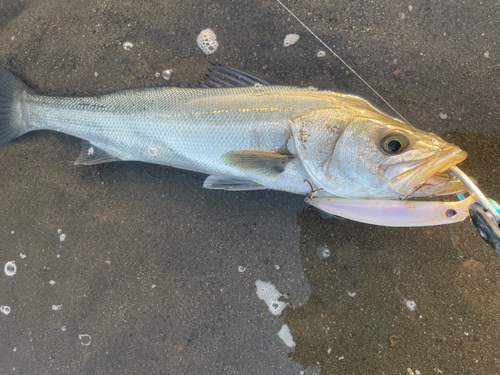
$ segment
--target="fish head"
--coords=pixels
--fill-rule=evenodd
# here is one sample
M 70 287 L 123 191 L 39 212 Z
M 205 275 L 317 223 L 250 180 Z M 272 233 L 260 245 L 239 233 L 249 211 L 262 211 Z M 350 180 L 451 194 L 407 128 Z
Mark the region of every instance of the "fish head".
M 458 147 L 445 141 L 437 135 L 416 129 L 380 112 L 363 101 L 363 107 L 349 106 L 316 109 L 290 119 L 297 153 L 308 175 L 316 187 L 323 189 L 323 194 L 345 197 L 370 198 L 386 198 L 444 195 L 467 191 L 459 180 L 451 180 L 448 174 L 444 173 L 448 168 L 464 160 L 468 154 Z

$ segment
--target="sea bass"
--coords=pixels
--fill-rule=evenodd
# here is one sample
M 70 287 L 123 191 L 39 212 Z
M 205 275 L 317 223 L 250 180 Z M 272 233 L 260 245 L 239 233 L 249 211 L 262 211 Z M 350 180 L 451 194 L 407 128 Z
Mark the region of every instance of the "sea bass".
M 242 71 L 216 64 L 207 77 L 208 87 L 181 88 L 177 87 L 161 87 L 133 89 L 92 97 L 59 97 L 39 95 L 4 68 L 0 67 L 0 146 L 30 131 L 47 129 L 82 138 L 82 151 L 75 164 L 89 165 L 117 161 L 139 161 L 164 165 L 208 174 L 203 187 L 214 189 L 237 190 L 273 189 L 298 194 L 308 194 L 313 190 L 319 195 L 352 198 L 395 198 L 452 194 L 466 191 L 460 180 L 451 180 L 444 171 L 465 159 L 467 154 L 459 148 L 430 133 L 419 130 L 383 113 L 359 97 L 327 91 L 275 85 Z

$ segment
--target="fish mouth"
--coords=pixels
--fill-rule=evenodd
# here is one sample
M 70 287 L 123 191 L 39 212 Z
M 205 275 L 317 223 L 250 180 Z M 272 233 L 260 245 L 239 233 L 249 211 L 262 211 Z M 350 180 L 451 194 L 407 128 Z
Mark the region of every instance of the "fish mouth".
M 440 151 L 429 158 L 421 160 L 399 163 L 389 167 L 386 172 L 386 176 L 392 177 L 388 184 L 395 191 L 405 197 L 427 197 L 439 195 L 446 195 L 466 192 L 466 188 L 460 180 L 456 179 L 450 179 L 450 175 L 445 172 L 451 167 L 461 162 L 466 159 L 467 153 L 457 147 L 453 146 Z

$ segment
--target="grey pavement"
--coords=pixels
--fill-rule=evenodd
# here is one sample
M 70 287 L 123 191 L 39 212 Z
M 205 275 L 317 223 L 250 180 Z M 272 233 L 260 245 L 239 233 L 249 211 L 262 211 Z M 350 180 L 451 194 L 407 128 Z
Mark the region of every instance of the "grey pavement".
M 51 132 L 33 132 L 0 148 L 0 266 L 15 260 L 17 274 L 0 276 L 0 305 L 11 307 L 8 315 L 0 313 L 0 374 L 301 374 L 491 374 L 500 373 L 500 257 L 481 240 L 471 222 L 428 228 L 383 228 L 343 220 L 325 220 L 299 196 L 274 191 L 230 192 L 203 190 L 204 175 L 131 161 L 92 166 L 73 166 L 79 152 L 79 139 Z M 0 0 L 0 62 L 40 93 L 51 95 L 94 95 L 128 88 L 199 83 L 211 60 L 242 69 L 276 83 L 314 87 L 361 95 L 389 113 L 390 109 L 274 1 L 222 1 L 40 0 L 15 2 Z M 470 153 L 462 168 L 493 198 L 500 201 L 500 7 L 496 1 L 468 2 L 445 1 L 389 2 L 292 0 L 285 3 L 414 126 L 444 136 Z M 273 315 L 257 294 L 256 280 L 274 285 L 288 304 L 281 316 Z M 205 56 L 195 43 L 200 30 L 214 29 L 220 47 L 213 55 Z M 277 334 L 286 323 L 297 346 L 290 348 Z M 300 34 L 299 41 L 286 49 L 282 39 L 290 33 Z M 170 82 L 154 75 L 167 69 L 176 71 Z M 134 45 L 129 51 L 122 48 L 125 41 Z

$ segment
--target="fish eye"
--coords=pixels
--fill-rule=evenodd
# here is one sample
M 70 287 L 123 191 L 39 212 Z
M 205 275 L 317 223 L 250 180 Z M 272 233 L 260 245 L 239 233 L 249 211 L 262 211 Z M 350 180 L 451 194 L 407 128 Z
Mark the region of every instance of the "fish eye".
M 407 138 L 401 134 L 391 134 L 386 136 L 381 140 L 380 145 L 383 151 L 391 155 L 398 154 L 405 150 L 408 146 L 409 142 Z

